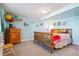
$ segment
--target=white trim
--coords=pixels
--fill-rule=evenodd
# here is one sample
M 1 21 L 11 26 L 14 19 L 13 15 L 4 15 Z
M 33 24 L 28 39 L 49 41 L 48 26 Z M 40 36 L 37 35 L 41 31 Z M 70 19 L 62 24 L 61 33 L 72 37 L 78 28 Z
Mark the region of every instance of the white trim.
M 79 43 L 74 42 L 71 44 L 79 45 Z
M 21 42 L 33 40 L 34 39 L 21 39 Z

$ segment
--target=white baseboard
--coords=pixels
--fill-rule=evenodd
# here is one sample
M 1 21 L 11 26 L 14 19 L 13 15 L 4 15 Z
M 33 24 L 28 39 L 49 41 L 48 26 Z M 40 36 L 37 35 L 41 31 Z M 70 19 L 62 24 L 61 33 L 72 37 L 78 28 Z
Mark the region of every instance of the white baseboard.
M 72 42 L 74 43 L 71 44 L 79 45 L 79 43 Z
M 34 39 L 21 39 L 21 42 L 33 40 Z

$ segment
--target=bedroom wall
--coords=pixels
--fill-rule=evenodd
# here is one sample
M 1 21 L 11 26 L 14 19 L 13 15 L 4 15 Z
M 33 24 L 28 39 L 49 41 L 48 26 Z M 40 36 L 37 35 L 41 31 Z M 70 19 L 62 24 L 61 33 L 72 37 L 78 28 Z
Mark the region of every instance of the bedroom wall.
M 73 42 L 74 44 L 78 44 L 79 46 L 79 26 L 78 28 L 79 24 L 79 16 L 75 16 L 77 17 L 73 17 L 69 19 L 69 23 L 71 28 L 72 28 L 72 32 Z

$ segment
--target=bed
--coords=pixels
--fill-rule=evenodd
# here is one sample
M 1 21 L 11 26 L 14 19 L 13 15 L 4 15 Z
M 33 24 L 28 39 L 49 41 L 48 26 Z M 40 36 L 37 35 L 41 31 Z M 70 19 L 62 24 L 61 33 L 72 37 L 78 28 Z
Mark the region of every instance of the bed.
M 72 30 L 70 29 L 51 29 L 51 31 L 49 32 L 34 32 L 34 43 L 39 42 L 37 43 L 42 44 L 48 47 L 51 53 L 52 53 L 54 49 L 58 49 L 63 48 L 68 45 L 72 43 Z

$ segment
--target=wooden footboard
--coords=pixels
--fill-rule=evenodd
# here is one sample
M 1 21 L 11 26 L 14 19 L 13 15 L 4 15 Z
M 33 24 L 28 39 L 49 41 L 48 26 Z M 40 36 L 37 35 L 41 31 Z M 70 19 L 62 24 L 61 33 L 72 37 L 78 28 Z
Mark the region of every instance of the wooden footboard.
M 48 48 L 52 54 L 54 46 L 52 43 L 51 38 L 51 33 L 47 32 L 34 32 L 34 43 L 37 42 L 42 44 L 46 46 L 47 48 L 48 46 Z

